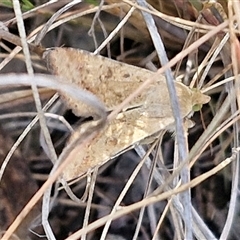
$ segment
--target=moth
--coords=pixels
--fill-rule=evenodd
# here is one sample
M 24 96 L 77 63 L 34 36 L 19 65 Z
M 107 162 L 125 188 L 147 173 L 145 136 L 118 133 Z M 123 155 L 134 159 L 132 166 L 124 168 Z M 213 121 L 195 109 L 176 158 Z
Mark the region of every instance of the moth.
M 146 138 L 155 134 L 164 129 L 171 129 L 174 125 L 174 120 L 170 104 L 170 100 L 165 77 L 162 75 L 152 83 L 137 97 L 112 121 L 105 126 L 92 141 L 90 145 L 86 145 L 81 151 L 75 151 L 74 158 L 62 175 L 67 181 L 82 175 L 96 166 L 101 166 L 112 158 L 123 152 L 131 146 L 140 142 Z M 73 83 L 91 92 L 98 97 L 101 101 L 105 103 L 107 111 L 111 111 L 136 89 L 146 80 L 154 76 L 154 72 L 120 62 L 84 51 L 71 48 L 56 48 L 51 50 L 47 50 L 44 55 L 49 69 L 56 75 L 60 76 L 65 81 Z M 193 110 L 194 106 L 209 103 L 210 97 L 201 93 L 200 91 L 192 89 L 179 82 L 175 82 L 175 85 L 180 106 L 181 114 L 183 118 L 187 117 Z M 76 115 L 85 117 L 88 116 L 88 110 L 82 103 L 78 103 L 69 96 L 63 95 L 63 100 L 69 108 L 71 108 Z

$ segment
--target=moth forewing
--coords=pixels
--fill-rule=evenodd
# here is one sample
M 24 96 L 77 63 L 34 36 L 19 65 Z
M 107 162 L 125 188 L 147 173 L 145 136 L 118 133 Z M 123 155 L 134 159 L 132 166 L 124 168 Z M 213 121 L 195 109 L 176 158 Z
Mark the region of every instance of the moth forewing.
M 141 114 L 139 110 L 134 109 L 134 110 L 127 111 L 119 114 L 116 119 L 109 123 L 97 136 L 91 143 L 90 145 L 78 151 L 77 152 L 68 167 L 63 173 L 64 179 L 70 180 L 77 177 L 82 175 L 94 167 L 102 165 L 114 157 L 118 155 L 119 152 L 123 153 L 125 151 L 131 146 L 139 142 L 149 136 L 151 136 L 161 130 L 173 127 L 174 120 L 173 117 L 159 118 L 150 118 L 145 116 Z M 71 144 L 71 140 L 67 144 Z
M 56 48 L 51 50 L 47 50 L 44 55 L 46 61 L 49 69 L 55 74 L 60 76 L 67 81 L 70 81 L 87 90 L 94 94 L 105 103 L 107 109 L 111 110 L 120 103 L 143 83 L 147 79 L 153 76 L 154 73 L 145 69 L 133 66 L 110 59 L 81 50 L 78 50 L 70 48 Z M 146 98 L 147 90 L 133 100 L 129 105 L 129 107 L 141 105 Z M 157 80 L 165 83 L 165 79 L 162 74 Z M 81 115 L 80 111 L 75 110 L 75 115 Z M 157 83 L 153 83 L 148 88 L 154 87 Z M 63 58 L 64 60 L 64 68 L 63 65 Z
M 55 48 L 46 51 L 44 55 L 49 69 L 55 74 L 61 76 L 64 80 L 72 82 L 96 95 L 101 100 L 105 103 L 107 109 L 111 110 L 120 103 L 142 84 L 142 82 L 154 76 L 155 73 L 142 68 L 136 67 L 97 55 L 97 56 L 85 51 L 68 48 Z M 129 104 L 129 107 L 139 106 L 143 104 L 149 95 L 155 102 L 159 102 L 167 100 L 167 104 L 169 104 L 169 99 L 165 76 L 161 75 L 158 75 L 157 80 L 152 84 Z M 176 81 L 177 92 L 180 100 L 185 101 L 185 104 L 180 105 L 184 108 L 191 108 L 192 103 L 188 97 L 188 91 L 192 91 L 188 87 Z M 69 96 L 65 96 L 68 107 L 73 108 L 74 105 L 74 113 L 81 116 L 84 107 L 79 102 L 79 110 L 77 106 L 76 101 L 72 100 Z M 157 92 L 155 94 L 151 93 L 151 91 Z M 200 93 L 201 96 L 207 96 Z M 63 58 L 64 60 L 64 66 L 63 63 Z

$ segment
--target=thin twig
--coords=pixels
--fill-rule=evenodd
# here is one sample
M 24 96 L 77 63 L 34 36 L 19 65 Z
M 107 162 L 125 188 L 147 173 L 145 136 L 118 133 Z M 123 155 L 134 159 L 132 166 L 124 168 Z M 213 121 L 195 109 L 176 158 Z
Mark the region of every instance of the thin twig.
M 50 27 L 53 23 L 62 13 L 66 11 L 70 8 L 79 3 L 83 1 L 81 0 L 75 0 L 71 1 L 71 2 L 67 4 L 56 12 L 48 21 L 44 26 L 42 29 L 37 35 L 35 39 L 35 45 L 39 45 L 42 40 L 46 34 L 49 30 Z

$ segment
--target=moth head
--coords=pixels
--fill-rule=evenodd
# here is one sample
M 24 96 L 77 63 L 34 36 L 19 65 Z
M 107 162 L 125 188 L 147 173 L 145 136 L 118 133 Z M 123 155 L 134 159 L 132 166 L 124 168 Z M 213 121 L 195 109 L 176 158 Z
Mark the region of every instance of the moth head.
M 192 109 L 194 112 L 199 111 L 202 107 L 202 105 L 208 103 L 210 100 L 211 99 L 210 96 L 206 95 L 202 93 L 201 92 L 200 90 L 196 89 L 192 89 Z

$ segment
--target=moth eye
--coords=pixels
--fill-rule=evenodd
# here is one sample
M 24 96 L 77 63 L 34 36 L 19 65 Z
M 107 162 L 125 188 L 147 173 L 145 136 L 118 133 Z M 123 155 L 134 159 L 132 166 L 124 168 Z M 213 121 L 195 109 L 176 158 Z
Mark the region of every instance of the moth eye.
M 202 106 L 202 104 L 195 104 L 192 108 L 193 111 L 196 112 L 201 110 Z

